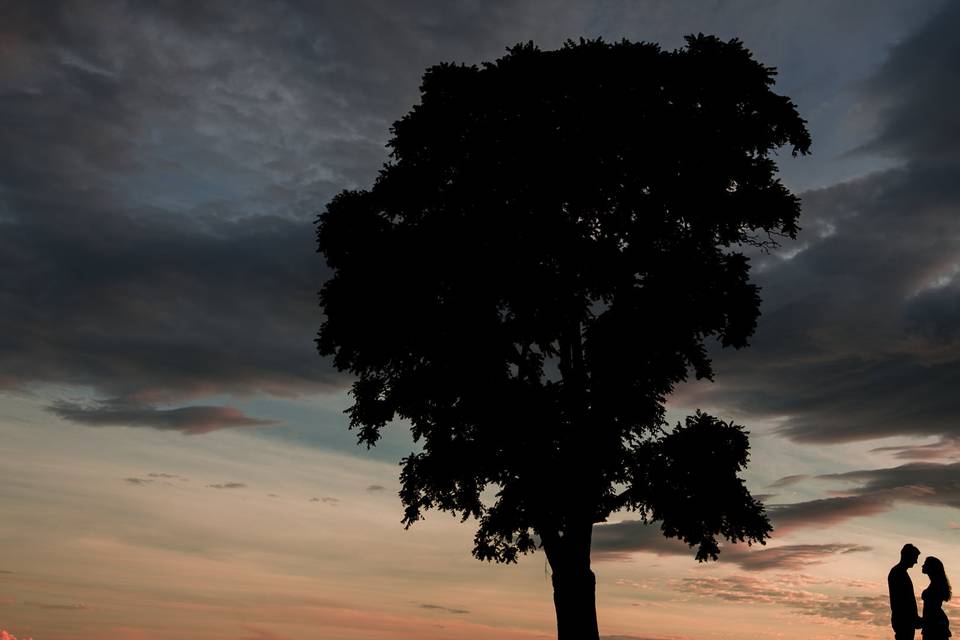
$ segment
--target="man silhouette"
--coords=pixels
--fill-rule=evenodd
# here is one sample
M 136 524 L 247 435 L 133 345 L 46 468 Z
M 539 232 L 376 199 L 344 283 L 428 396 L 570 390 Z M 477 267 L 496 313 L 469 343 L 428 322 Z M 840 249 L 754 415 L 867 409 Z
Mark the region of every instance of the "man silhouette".
M 891 612 L 891 622 L 895 635 L 895 640 L 913 640 L 915 636 L 915 630 L 921 627 L 921 620 L 918 615 L 915 595 L 911 579 L 906 570 L 916 564 L 920 553 L 916 547 L 909 543 L 904 545 L 901 551 L 899 563 L 892 567 L 888 575 L 888 584 Z

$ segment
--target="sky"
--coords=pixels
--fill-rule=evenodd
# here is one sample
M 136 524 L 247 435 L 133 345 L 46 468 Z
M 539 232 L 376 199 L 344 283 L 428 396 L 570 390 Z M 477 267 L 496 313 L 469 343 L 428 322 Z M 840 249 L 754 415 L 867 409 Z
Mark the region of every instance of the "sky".
M 656 42 L 675 49 L 690 32 L 740 38 L 761 62 L 779 68 L 777 91 L 793 98 L 813 137 L 810 157 L 778 156 L 783 181 L 803 199 L 800 237 L 752 263 L 764 303 L 758 329 L 748 350 L 714 352 L 715 382 L 685 384 L 669 400 L 673 419 L 701 408 L 749 427 L 753 448 L 746 483 L 765 503 L 776 531 L 765 547 L 727 547 L 717 563 L 697 564 L 690 550 L 624 513 L 595 528 L 593 554 L 601 637 L 607 640 L 841 639 L 890 637 L 885 576 L 906 541 L 943 560 L 949 577 L 960 565 L 960 178 L 960 3 L 940 0 L 527 1 L 55 1 L 0 0 L 0 456 L 0 637 L 39 640 L 221 640 L 542 639 L 556 634 L 549 573 L 542 553 L 503 567 L 471 558 L 473 526 L 438 511 L 404 531 L 396 463 L 415 446 L 400 422 L 369 452 L 346 428 L 349 379 L 316 354 L 312 340 L 323 319 L 315 295 L 328 272 L 315 248 L 313 220 L 337 191 L 368 187 L 387 156 L 388 127 L 416 103 L 422 70 L 441 61 L 480 63 L 530 39 L 546 50 L 581 36 Z M 927 579 L 914 569 L 918 594 Z

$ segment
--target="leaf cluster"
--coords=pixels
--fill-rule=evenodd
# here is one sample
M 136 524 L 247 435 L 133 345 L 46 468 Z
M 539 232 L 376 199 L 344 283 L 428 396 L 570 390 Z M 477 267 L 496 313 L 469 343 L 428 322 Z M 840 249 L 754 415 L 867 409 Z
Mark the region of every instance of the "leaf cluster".
M 751 496 L 739 474 L 747 465 L 749 448 L 748 433 L 740 426 L 697 411 L 671 432 L 656 440 L 645 444 L 642 463 L 634 467 L 628 490 L 622 496 L 625 508 L 639 511 L 645 522 L 659 522 L 665 536 L 678 538 L 697 548 L 696 558 L 701 561 L 718 558 L 720 547 L 717 535 L 733 542 L 763 541 L 772 530 L 764 514 L 763 504 Z
M 734 487 L 713 495 L 725 502 L 693 523 L 677 509 L 712 486 L 707 475 L 683 475 L 684 465 L 703 465 L 704 441 L 719 455 L 703 469 L 728 479 L 742 467 L 747 445 L 726 425 L 700 416 L 676 435 L 664 438 L 664 398 L 689 374 L 712 377 L 705 341 L 715 338 L 724 346 L 743 347 L 754 330 L 759 312 L 759 289 L 749 281 L 749 260 L 737 249 L 744 244 L 767 246 L 778 236 L 795 237 L 800 201 L 779 182 L 772 153 L 784 145 L 806 154 L 811 140 L 791 100 L 772 91 L 775 70 L 756 62 L 740 42 L 695 35 L 682 50 L 664 51 L 654 44 L 581 40 L 551 52 L 520 44 L 496 61 L 477 66 L 442 64 L 426 70 L 419 103 L 392 128 L 391 157 L 371 189 L 341 192 L 318 220 L 318 244 L 334 274 L 320 292 L 326 317 L 316 343 L 338 368 L 357 375 L 349 417 L 361 441 L 372 446 L 392 419 L 406 418 L 424 450 L 403 460 L 401 495 L 408 527 L 432 507 L 479 519 L 475 555 L 507 562 L 536 547 L 543 532 L 562 532 L 576 521 L 602 522 L 612 510 L 631 507 L 665 522 L 664 533 L 703 543 L 702 553 L 715 557 L 714 534 L 762 540 L 762 507 Z M 676 479 L 682 495 L 655 488 L 665 477 Z M 485 498 L 487 488 L 497 491 L 492 505 Z

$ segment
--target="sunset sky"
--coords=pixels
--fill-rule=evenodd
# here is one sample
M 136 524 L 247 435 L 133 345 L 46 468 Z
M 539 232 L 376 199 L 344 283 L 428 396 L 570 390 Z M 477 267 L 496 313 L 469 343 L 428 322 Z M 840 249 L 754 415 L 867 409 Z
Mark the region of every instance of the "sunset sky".
M 791 96 L 813 135 L 810 157 L 779 156 L 782 178 L 803 200 L 800 237 L 753 263 L 764 304 L 758 330 L 748 350 L 714 352 L 716 382 L 684 385 L 670 401 L 672 421 L 700 408 L 748 426 L 753 446 L 747 486 L 764 500 L 776 530 L 766 547 L 726 547 L 719 562 L 699 565 L 690 550 L 624 513 L 595 529 L 593 553 L 601 636 L 605 640 L 878 639 L 891 637 L 885 578 L 905 541 L 943 560 L 948 575 L 960 586 L 960 131 L 960 2 L 945 0 L 482 1 L 0 0 L 0 521 L 0 637 L 39 640 L 527 640 L 556 637 L 551 583 L 542 553 L 503 567 L 471 558 L 474 524 L 437 512 L 404 531 L 396 463 L 416 446 L 399 422 L 373 450 L 358 447 L 344 417 L 349 381 L 314 351 L 313 338 L 322 320 L 315 296 L 328 271 L 315 250 L 313 219 L 340 189 L 368 187 L 385 157 L 389 126 L 416 103 L 422 70 L 441 61 L 480 63 L 527 39 L 548 50 L 578 36 L 653 41 L 675 49 L 690 32 L 740 38 L 759 60 L 780 70 L 776 92 Z M 911 572 L 917 593 L 928 583 L 917 567 Z M 960 609 L 946 608 L 958 629 Z

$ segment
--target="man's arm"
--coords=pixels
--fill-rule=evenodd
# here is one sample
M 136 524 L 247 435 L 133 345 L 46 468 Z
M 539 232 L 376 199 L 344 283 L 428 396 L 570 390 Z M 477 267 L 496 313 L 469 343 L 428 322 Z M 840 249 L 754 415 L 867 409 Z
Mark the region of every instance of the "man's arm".
M 895 626 L 909 625 L 920 629 L 920 619 L 918 615 L 915 595 L 913 591 L 912 583 L 905 571 L 901 572 L 893 569 L 888 576 L 888 582 L 892 619 Z

